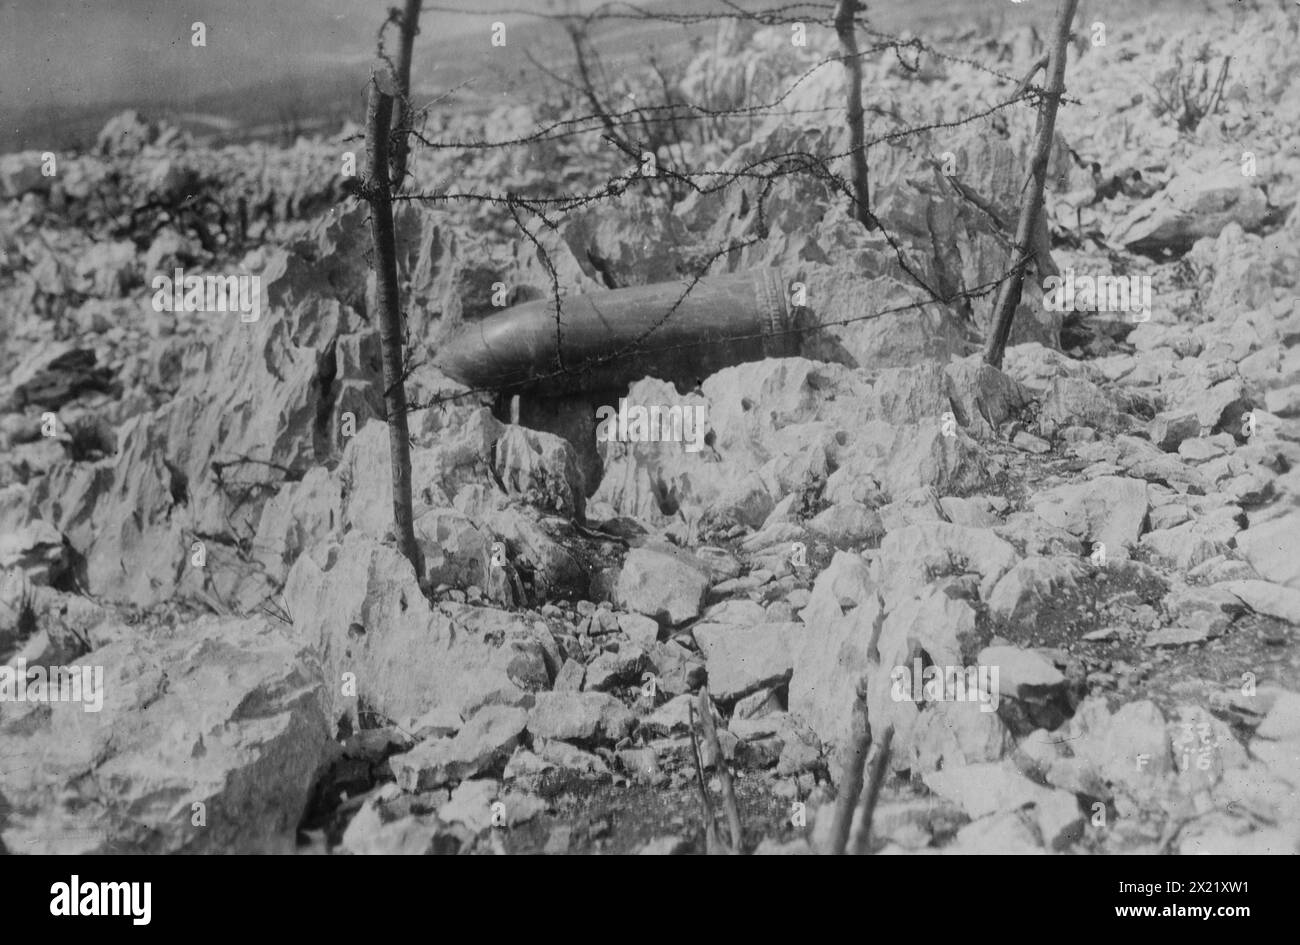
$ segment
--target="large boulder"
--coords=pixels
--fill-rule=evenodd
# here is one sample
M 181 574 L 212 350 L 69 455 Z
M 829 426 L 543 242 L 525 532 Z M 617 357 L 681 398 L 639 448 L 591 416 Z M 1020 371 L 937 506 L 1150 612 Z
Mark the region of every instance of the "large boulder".
M 927 361 L 911 367 L 884 370 L 877 379 L 874 392 L 876 410 L 880 418 L 897 425 L 942 418 L 950 412 L 953 420 L 974 437 L 987 438 L 1002 424 L 1013 417 L 1029 403 L 1029 394 L 1020 384 L 990 365 L 985 364 L 978 355 L 944 364 Z
M 266 253 L 256 273 L 261 277 L 261 317 L 248 323 L 231 313 L 182 313 L 181 319 L 225 319 L 224 324 L 203 323 L 199 338 L 182 351 L 178 390 L 160 408 L 130 417 L 117 430 L 117 455 L 94 463 L 64 464 L 33 490 L 42 516 L 65 535 L 84 560 L 87 590 L 99 597 L 146 605 L 178 594 L 252 610 L 274 589 L 247 553 L 267 502 L 283 484 L 301 479 L 313 467 L 338 456 L 347 440 L 341 410 L 360 411 L 357 426 L 380 411 L 375 363 L 357 354 L 375 334 L 356 311 L 336 299 L 347 266 L 336 250 L 365 219 L 351 214 L 322 223 L 302 246 Z M 334 396 L 349 382 L 369 382 L 373 395 L 342 406 Z M 205 547 L 195 563 L 195 536 L 202 536 Z
M 297 559 L 283 593 L 298 635 L 321 653 L 326 678 L 330 680 L 327 702 L 331 720 L 356 716 L 359 702 L 393 720 L 415 717 L 444 706 L 465 717 L 485 704 L 522 705 L 525 695 L 546 688 L 556 668 L 547 664 L 547 648 L 554 645 L 547 630 L 522 616 L 488 608 L 442 606 L 435 612 L 421 593 L 410 565 L 396 550 L 356 533 L 348 534 L 341 545 L 329 544 Z
M 925 584 L 937 577 L 971 574 L 977 577 L 981 598 L 987 601 L 998 580 L 1016 564 L 1018 557 L 1014 548 L 990 529 L 974 528 L 942 522 L 918 522 L 888 533 L 881 545 L 879 563 L 881 593 L 890 610 L 899 602 L 920 593 Z
M 793 654 L 805 629 L 803 624 L 795 622 L 775 623 L 765 622 L 750 626 L 739 626 L 724 624 L 702 624 L 695 627 L 694 636 L 705 656 L 711 693 L 719 700 L 729 702 L 768 686 L 782 685 L 789 680 L 793 666 Z
M 789 707 L 791 712 L 801 717 L 824 742 L 841 745 L 848 734 L 858 684 L 869 667 L 869 646 L 885 616 L 868 567 L 860 556 L 847 552 L 838 552 L 815 582 L 809 604 L 800 615 L 805 627 L 794 648 L 793 670 L 789 688 Z
M 1136 207 L 1123 219 L 1116 224 L 1108 235 L 1108 242 L 1138 252 L 1158 253 L 1167 249 L 1185 250 L 1202 237 L 1217 237 L 1224 228 L 1234 223 L 1249 232 L 1258 229 L 1268 217 L 1268 198 L 1251 178 L 1243 175 L 1239 166 L 1234 164 L 1213 170 L 1178 174 L 1162 191 Z
M 626 736 L 635 725 L 635 716 L 617 699 L 604 692 L 538 692 L 528 718 L 527 727 L 534 737 L 588 743 L 594 739 L 616 742 Z
M 1147 484 L 1137 479 L 1113 476 L 1103 476 L 1084 482 L 1067 484 L 1036 493 L 1030 503 L 1032 510 L 1049 525 L 1063 529 L 1089 546 L 1100 541 L 1109 557 L 1124 557 L 1136 545 L 1146 523 L 1149 505 Z
M 667 547 L 643 547 L 633 549 L 625 560 L 615 589 L 618 602 L 628 610 L 651 617 L 668 626 L 678 625 L 699 615 L 711 582 L 709 573 L 703 564 L 688 553 Z
M 147 635 L 125 633 L 71 665 L 74 672 L 93 670 L 93 685 L 82 686 L 83 701 L 0 702 L 0 800 L 6 813 L 0 821 L 0 838 L 11 853 L 131 853 L 290 852 L 317 773 L 333 756 L 332 730 L 326 711 L 327 685 L 311 649 L 291 640 L 284 629 L 263 619 L 205 618 Z
M 594 500 L 608 504 L 621 514 L 638 517 L 660 526 L 679 520 L 679 513 L 691 519 L 706 514 L 715 522 L 757 527 L 783 495 L 827 475 L 836 431 L 851 428 L 861 412 L 852 408 L 870 393 L 864 378 L 838 364 L 822 364 L 802 358 L 775 358 L 728 367 L 705 380 L 700 393 L 679 394 L 669 383 L 648 378 L 631 386 L 628 403 L 704 408 L 708 430 L 702 447 L 657 443 L 598 443 L 605 471 Z
M 1262 577 L 1277 584 L 1300 589 L 1300 557 L 1297 553 L 1297 535 L 1300 531 L 1300 513 L 1290 512 L 1254 525 L 1236 535 L 1236 543 L 1240 553 Z

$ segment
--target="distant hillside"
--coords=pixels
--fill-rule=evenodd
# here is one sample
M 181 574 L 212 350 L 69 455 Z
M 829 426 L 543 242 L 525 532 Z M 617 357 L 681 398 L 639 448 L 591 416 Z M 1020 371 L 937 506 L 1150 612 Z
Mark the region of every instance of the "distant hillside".
M 217 141 L 256 137 L 290 138 L 297 133 L 337 128 L 345 118 L 360 118 L 364 85 L 379 25 L 391 0 L 0 0 L 0 151 L 72 147 L 88 143 L 109 116 L 128 107 L 162 118 Z M 564 0 L 502 0 L 499 4 L 452 0 L 448 4 L 490 11 L 459 15 L 426 10 L 415 60 L 415 88 L 427 98 L 459 87 L 453 101 L 466 108 L 500 102 L 503 96 L 534 94 L 543 81 L 522 50 L 562 74 L 572 69 L 572 49 L 560 25 L 515 14 L 503 16 L 511 32 L 506 50 L 489 46 L 492 6 L 560 10 Z M 1004 0 L 962 0 L 956 12 L 952 0 L 893 0 L 868 4 L 873 21 L 886 30 L 949 28 L 965 19 L 998 29 L 1049 18 L 1053 4 L 1044 1 L 1010 5 Z M 593 39 L 608 73 L 616 73 L 621 61 L 640 58 L 653 46 L 665 58 L 684 55 L 691 37 L 712 34 L 713 25 L 689 27 L 614 18 L 593 28 Z M 677 0 L 649 0 L 640 6 L 651 9 L 726 11 L 720 0 L 692 4 Z M 207 25 L 207 48 L 190 46 L 190 25 L 198 19 Z M 743 8 L 764 9 L 783 5 L 784 0 L 740 0 Z M 600 0 L 567 0 L 568 9 L 591 9 Z M 1093 11 L 1124 6 L 1114 2 L 1084 4 Z

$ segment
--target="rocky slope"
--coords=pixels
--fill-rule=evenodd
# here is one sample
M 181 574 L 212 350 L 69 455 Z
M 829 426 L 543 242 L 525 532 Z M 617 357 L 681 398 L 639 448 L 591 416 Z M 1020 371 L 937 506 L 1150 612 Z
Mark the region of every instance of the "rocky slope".
M 1034 120 L 1024 106 L 950 129 L 1008 91 L 985 71 L 942 57 L 869 59 L 868 89 L 893 109 L 872 131 L 935 124 L 870 151 L 878 214 L 909 260 L 910 276 L 885 236 L 863 232 L 831 187 L 811 176 L 778 176 L 762 195 L 752 180 L 672 203 L 655 187 L 572 214 L 530 242 L 504 213 L 472 202 L 398 210 L 411 338 L 416 525 L 433 600 L 394 546 L 366 217 L 344 197 L 338 163 L 355 138 L 209 151 L 131 115 L 113 121 L 92 153 L 62 156 L 48 177 L 39 152 L 0 157 L 0 368 L 0 660 L 103 668 L 103 707 L 0 700 L 0 843 L 10 852 L 297 850 L 301 852 L 686 851 L 703 849 L 687 706 L 707 681 L 726 763 L 736 769 L 747 850 L 801 854 L 822 848 L 857 684 L 866 671 L 872 723 L 895 725 L 890 778 L 871 833 L 878 852 L 1298 852 L 1300 769 L 1300 480 L 1300 234 L 1296 15 L 1256 13 L 1229 34 L 1210 22 L 1155 31 L 1130 23 L 1072 57 L 1047 203 L 1057 271 L 1150 277 L 1149 313 L 1052 312 L 1030 282 L 1002 371 L 978 361 L 992 297 L 973 291 L 1001 274 Z M 588 489 L 573 445 L 555 434 L 502 422 L 487 397 L 466 396 L 428 364 L 441 339 L 491 310 L 496 281 L 522 299 L 550 291 L 541 245 L 567 293 L 669 279 L 760 231 L 766 238 L 716 260 L 714 272 L 778 266 L 809 293 L 801 356 L 735 365 L 685 393 L 654 377 L 631 385 L 632 402 L 706 406 L 709 449 L 602 442 L 600 486 Z M 842 150 L 839 69 L 820 68 L 798 83 L 778 115 L 682 143 L 691 166 L 731 170 L 796 147 L 826 156 Z M 492 186 L 553 193 L 600 185 L 623 159 L 567 138 L 509 151 L 421 152 L 414 174 L 430 188 Z M 792 48 L 783 28 L 732 31 L 682 76 L 682 95 L 775 97 L 827 51 Z M 176 268 L 259 275 L 267 301 L 260 317 L 155 311 L 150 280 Z M 891 674 L 917 645 L 932 667 L 997 668 L 997 701 L 899 698 Z M 1188 129 L 1156 89 L 1236 52 L 1220 109 Z M 527 133 L 535 116 L 518 105 L 477 117 L 437 116 L 429 137 L 500 139 Z M 1031 36 L 983 52 L 1013 74 L 1034 57 Z M 970 298 L 942 306 L 913 279 Z

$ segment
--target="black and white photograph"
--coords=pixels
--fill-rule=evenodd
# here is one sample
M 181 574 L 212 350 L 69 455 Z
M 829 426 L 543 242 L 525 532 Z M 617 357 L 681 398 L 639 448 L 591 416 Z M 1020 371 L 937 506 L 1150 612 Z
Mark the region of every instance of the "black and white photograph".
M 1300 853 L 1300 66 L 1300 3 L 1283 0 L 380 0 L 3 0 L 0 25 L 0 853 L 43 858 L 39 915 L 149 925 L 160 890 L 115 880 L 112 855 L 208 855 L 968 855 L 1249 857 Z M 1195 871 L 1111 862 L 1090 903 L 1112 928 L 1141 917 L 1199 921 L 1227 936 L 1248 928 L 1250 887 L 1235 858 Z M 1008 861 L 1027 897 L 1054 871 Z

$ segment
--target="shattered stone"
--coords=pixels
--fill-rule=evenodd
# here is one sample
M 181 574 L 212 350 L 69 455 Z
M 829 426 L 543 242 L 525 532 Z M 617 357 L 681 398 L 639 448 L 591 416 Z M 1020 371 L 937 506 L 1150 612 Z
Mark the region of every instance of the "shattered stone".
M 617 591 L 619 602 L 629 610 L 651 617 L 668 626 L 677 626 L 700 615 L 710 584 L 709 573 L 687 554 L 643 547 L 633 549 L 627 556 L 618 580 Z
M 450 783 L 500 771 L 516 745 L 528 722 L 525 710 L 503 706 L 485 706 L 466 722 L 455 737 L 423 741 L 410 751 L 389 759 L 398 784 L 407 792 L 420 792 L 444 786 Z
M 59 582 L 69 571 L 70 565 L 68 550 L 63 536 L 46 521 L 39 519 L 17 530 L 0 535 L 0 572 L 13 569 L 22 573 L 32 585 L 48 585 Z
M 992 530 L 972 528 L 940 522 L 914 524 L 888 533 L 880 547 L 881 588 L 886 602 L 891 603 L 911 595 L 928 581 L 945 574 L 973 573 L 979 575 L 981 597 L 987 599 L 999 579 L 1014 566 L 1018 558 L 1012 546 L 997 536 Z
M 1061 693 L 1066 686 L 1066 678 L 1049 659 L 1034 651 L 1008 646 L 989 646 L 980 652 L 977 662 L 982 666 L 998 667 L 999 673 L 999 685 L 1002 691 L 1014 699 L 1025 701 L 1043 701 Z
M 1293 512 L 1268 521 L 1253 525 L 1245 531 L 1236 533 L 1236 544 L 1240 553 L 1254 568 L 1259 575 L 1269 581 L 1291 588 L 1300 589 L 1300 555 L 1296 555 L 1295 536 L 1300 533 L 1300 514 Z
M 1152 701 L 1143 700 L 1126 704 L 1112 715 L 1102 699 L 1094 697 L 1082 702 L 1063 730 L 1075 758 L 1092 766 L 1105 781 L 1139 795 L 1150 790 L 1156 782 L 1173 772 L 1174 764 L 1165 717 Z
M 544 692 L 536 694 L 528 716 L 528 729 L 536 736 L 555 740 L 589 742 L 597 739 L 616 743 L 628 734 L 635 725 L 635 716 L 615 698 L 600 692 Z
M 646 656 L 655 675 L 655 683 L 660 691 L 671 697 L 696 690 L 705 681 L 706 673 L 704 660 L 674 640 L 656 644 L 646 650 Z
M 932 792 L 960 807 L 967 815 L 976 820 L 993 814 L 1015 811 L 1051 795 L 1051 791 L 1029 780 L 1008 762 L 986 762 L 959 766 L 922 775 L 922 781 Z
M 1051 381 L 1038 416 L 1038 432 L 1049 439 L 1066 426 L 1083 425 L 1098 431 L 1113 433 L 1126 431 L 1130 426 L 1115 398 L 1096 385 L 1082 378 L 1057 377 Z
M 911 733 L 911 750 L 915 759 L 913 770 L 923 773 L 948 769 L 961 765 L 1000 761 L 1010 744 L 1010 734 L 996 712 L 982 711 L 980 702 L 939 702 L 928 705 L 920 714 Z
M 749 627 L 714 624 L 697 626 L 693 632 L 705 657 L 711 694 L 724 702 L 734 701 L 763 687 L 783 684 L 789 681 L 794 665 L 793 652 L 798 646 L 805 625 L 799 623 L 760 623 Z
M 620 767 L 634 778 L 638 780 L 653 781 L 661 775 L 661 771 L 657 755 L 653 749 L 647 748 L 622 749 L 616 753 Z
M 123 636 L 76 663 L 102 667 L 103 677 L 95 688 L 102 708 L 86 712 L 90 704 L 7 702 L 0 728 L 0 791 L 15 805 L 0 830 L 0 837 L 8 849 L 48 853 L 109 852 L 128 842 L 135 851 L 164 853 L 216 851 L 279 852 L 290 850 L 318 771 L 333 758 L 332 721 L 326 714 L 328 683 L 311 649 L 291 640 L 266 619 L 206 618 L 180 623 L 168 634 Z M 189 815 L 192 803 L 204 804 L 208 826 L 194 827 Z M 83 802 L 50 808 L 42 799 L 57 794 Z M 85 783 L 86 771 L 95 771 L 94 783 Z
M 1277 618 L 1292 624 L 1300 625 L 1300 591 L 1266 581 L 1256 580 L 1232 580 L 1219 585 L 1235 596 L 1254 612 Z
M 645 647 L 657 643 L 660 632 L 659 624 L 651 618 L 638 614 L 620 614 L 617 618 L 617 626 L 633 643 Z
M 452 791 L 449 800 L 438 809 L 438 819 L 449 824 L 461 824 L 472 834 L 476 834 L 492 826 L 492 805 L 500 793 L 500 785 L 494 779 L 464 781 Z
M 833 505 L 820 513 L 808 522 L 809 530 L 826 538 L 836 548 L 845 549 L 879 541 L 885 530 L 880 513 L 857 502 L 847 502 Z
M 1057 556 L 1049 557 L 1033 556 L 1020 561 L 1003 576 L 994 587 L 988 600 L 990 615 L 1011 625 L 1036 626 L 1044 609 L 1059 606 L 1062 599 L 1078 591 L 1078 582 L 1088 571 L 1084 561 L 1075 556 Z
M 1239 526 L 1230 518 L 1214 519 L 1198 519 L 1170 528 L 1152 531 L 1142 536 L 1140 543 L 1148 552 L 1153 563 L 1157 563 L 1187 571 L 1216 556 L 1230 552 L 1229 542 L 1241 532 Z
M 1200 420 L 1195 413 L 1185 412 L 1175 413 L 1162 411 L 1148 424 L 1148 432 L 1153 443 L 1162 450 L 1169 452 L 1181 452 L 1180 447 L 1186 439 L 1199 437 L 1201 430 Z
M 524 694 L 550 686 L 545 647 L 536 630 L 513 614 L 498 610 L 444 604 L 434 612 L 418 588 L 410 563 L 395 550 L 351 532 L 340 546 L 330 546 L 319 565 L 310 554 L 300 557 L 291 571 L 284 595 L 296 629 L 328 655 L 327 674 L 336 680 L 353 673 L 357 691 L 374 709 L 392 718 L 417 716 L 439 705 L 450 705 L 464 716 L 486 702 L 522 703 Z M 330 698 L 331 718 L 355 712 L 356 703 L 334 686 Z
M 387 811 L 387 802 L 394 800 L 401 791 L 395 784 L 389 784 L 381 787 L 367 799 L 348 824 L 340 844 L 343 850 L 354 855 L 425 855 L 435 852 L 438 836 L 446 829 L 438 817 L 432 815 L 409 814 L 397 817 Z M 459 848 L 459 843 L 452 840 L 453 848 Z
M 1145 638 L 1144 645 L 1148 647 L 1175 647 L 1204 642 L 1216 635 L 1209 626 L 1192 627 L 1176 626 L 1152 631 Z
M 586 664 L 573 659 L 567 659 L 556 676 L 552 687 L 555 692 L 578 692 L 582 687 L 586 672 Z
M 605 692 L 616 687 L 640 682 L 642 674 L 651 663 L 646 651 L 636 645 L 627 645 L 614 652 L 603 652 L 587 665 L 584 687 L 587 691 Z
M 1116 223 L 1106 241 L 1137 252 L 1158 253 L 1166 248 L 1185 252 L 1197 239 L 1216 236 L 1232 222 L 1249 231 L 1257 230 L 1267 215 L 1267 200 L 1263 192 L 1234 165 L 1206 172 L 1189 171 L 1176 176 L 1160 193 L 1134 208 L 1124 219 Z

